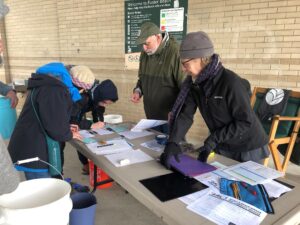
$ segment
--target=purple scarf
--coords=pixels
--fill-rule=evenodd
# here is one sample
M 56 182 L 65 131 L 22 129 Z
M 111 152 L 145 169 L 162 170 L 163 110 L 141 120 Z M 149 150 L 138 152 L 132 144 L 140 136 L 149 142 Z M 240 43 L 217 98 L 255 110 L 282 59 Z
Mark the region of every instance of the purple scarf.
M 172 110 L 170 114 L 169 122 L 170 132 L 172 129 L 175 121 L 183 105 L 193 83 L 192 78 L 189 74 L 182 84 L 180 92 L 177 97 L 176 101 L 173 106 Z M 215 54 L 212 57 L 212 61 L 200 72 L 195 81 L 195 84 L 199 85 L 205 81 L 209 81 L 213 79 L 218 73 L 222 67 L 222 63 L 221 63 L 219 55 Z M 211 87 L 210 82 L 205 82 L 204 86 L 203 86 L 205 93 L 207 97 L 210 95 L 211 91 Z

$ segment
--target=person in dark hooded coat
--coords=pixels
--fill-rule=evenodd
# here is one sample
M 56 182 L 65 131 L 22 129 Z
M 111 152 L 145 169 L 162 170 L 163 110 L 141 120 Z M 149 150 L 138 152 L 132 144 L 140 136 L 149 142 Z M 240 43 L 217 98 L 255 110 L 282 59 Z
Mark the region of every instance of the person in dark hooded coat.
M 37 69 L 36 74 L 32 74 L 32 77 L 28 81 L 28 95 L 21 113 L 19 117 L 9 143 L 8 148 L 11 157 L 14 164 L 18 161 L 38 157 L 42 160 L 48 162 L 48 155 L 46 139 L 44 134 L 36 117 L 32 104 L 34 104 L 39 115 L 40 120 L 48 136 L 54 140 L 59 142 L 68 141 L 74 138 L 80 139 L 77 133 L 73 133 L 70 128 L 69 119 L 71 115 L 72 105 L 72 99 L 76 100 L 80 99 L 80 94 L 72 86 L 65 69 L 61 63 L 52 63 L 43 66 Z M 51 177 L 48 166 L 40 161 L 36 161 L 15 167 L 19 170 L 24 171 L 27 180 L 32 179 L 46 177 Z M 30 95 L 34 89 L 34 96 Z
M 81 100 L 74 103 L 72 109 L 72 113 L 70 123 L 78 125 L 80 129 L 91 129 L 100 128 L 104 127 L 104 114 L 106 106 L 113 103 L 117 101 L 118 99 L 117 87 L 115 85 L 111 80 L 107 79 L 99 83 L 96 82 L 93 87 L 89 90 L 81 93 Z M 79 159 L 83 165 L 83 174 L 88 174 L 88 160 L 85 156 L 78 152 Z M 85 118 L 85 114 L 91 111 L 92 115 L 93 121 L 88 120 Z

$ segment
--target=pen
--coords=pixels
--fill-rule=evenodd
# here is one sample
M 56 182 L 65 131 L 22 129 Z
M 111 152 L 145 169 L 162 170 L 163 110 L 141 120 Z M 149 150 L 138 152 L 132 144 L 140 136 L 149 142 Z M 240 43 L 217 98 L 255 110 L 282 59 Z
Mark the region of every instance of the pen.
M 112 143 L 108 143 L 110 144 L 98 145 L 97 148 L 102 147 L 111 146 L 115 144 Z

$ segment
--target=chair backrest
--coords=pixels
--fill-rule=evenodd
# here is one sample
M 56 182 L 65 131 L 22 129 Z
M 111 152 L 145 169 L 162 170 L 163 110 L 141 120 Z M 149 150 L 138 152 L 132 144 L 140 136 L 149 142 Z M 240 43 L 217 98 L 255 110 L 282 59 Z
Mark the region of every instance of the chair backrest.
M 284 111 L 282 112 L 281 116 L 294 117 L 300 116 L 300 92 L 292 91 L 290 91 L 290 94 L 288 100 L 287 105 Z M 265 88 L 255 87 L 251 98 L 251 105 L 256 113 L 258 109 L 263 100 L 265 95 L 268 90 L 269 89 Z M 294 122 L 292 121 L 281 121 L 279 124 L 278 129 L 276 134 L 276 138 L 289 136 L 289 135 L 292 131 Z M 262 124 L 267 134 L 269 134 L 272 122 L 272 121 L 268 122 L 262 122 Z

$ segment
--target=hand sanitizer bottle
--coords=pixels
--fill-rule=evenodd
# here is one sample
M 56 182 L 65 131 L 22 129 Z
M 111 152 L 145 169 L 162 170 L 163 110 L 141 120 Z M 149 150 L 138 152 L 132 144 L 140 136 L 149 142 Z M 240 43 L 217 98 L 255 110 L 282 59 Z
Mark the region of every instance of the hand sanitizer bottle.
M 174 8 L 178 8 L 179 6 L 179 0 L 174 0 Z

